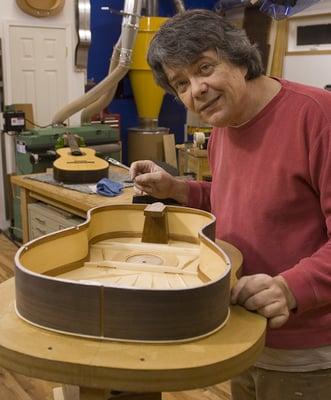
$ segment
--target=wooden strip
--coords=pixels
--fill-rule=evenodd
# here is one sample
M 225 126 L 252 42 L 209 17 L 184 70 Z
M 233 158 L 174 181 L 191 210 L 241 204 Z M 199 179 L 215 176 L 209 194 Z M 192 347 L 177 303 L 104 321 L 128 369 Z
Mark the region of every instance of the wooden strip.
M 152 250 L 156 252 L 165 252 L 176 253 L 176 255 L 182 254 L 189 255 L 200 255 L 200 250 L 199 246 L 186 247 L 174 246 L 169 243 L 166 245 L 162 245 L 150 243 L 132 243 L 110 242 L 102 241 L 92 245 L 91 248 L 99 248 L 104 249 L 109 247 L 115 250 L 134 250 L 136 249 L 142 251 L 148 251 Z
M 167 277 L 169 284 L 172 289 L 181 289 L 186 287 L 186 285 L 184 281 L 182 280 L 180 276 L 176 275 L 172 275 L 168 274 Z
M 132 270 L 136 271 L 155 272 L 165 272 L 178 274 L 182 274 L 197 275 L 197 272 L 183 270 L 180 268 L 164 265 L 159 265 L 140 263 L 135 263 L 115 261 L 110 261 L 107 260 L 103 261 L 92 262 L 92 261 L 84 263 L 84 267 L 98 266 L 102 267 L 106 267 L 118 269 Z
M 152 286 L 153 288 L 164 289 L 170 289 L 170 286 L 166 275 L 165 274 L 157 273 L 153 273 L 152 275 L 153 281 Z
M 197 271 L 199 267 L 200 259 L 201 258 L 197 257 L 189 264 L 188 265 L 183 267 L 184 271 L 186 272 L 190 272 Z
M 152 286 L 152 274 L 147 272 L 145 272 L 143 273 L 138 275 L 138 277 L 135 283 L 135 287 L 138 288 L 151 288 Z
M 111 260 L 113 257 L 113 249 L 109 248 L 106 248 L 106 247 L 102 249 L 103 259 L 104 260 Z M 93 261 L 92 259 L 91 261 Z
M 181 268 L 186 271 L 195 271 L 198 269 L 199 261 L 200 263 L 200 258 L 198 257 L 189 257 L 188 259 L 186 256 L 184 260 L 180 260 L 179 266 L 177 267 Z
M 83 267 L 73 271 L 64 274 L 58 275 L 59 278 L 64 279 L 81 281 L 88 280 L 95 280 L 97 281 L 107 279 L 118 279 L 123 276 L 129 276 L 136 275 L 136 272 L 132 271 L 119 270 L 117 269 L 113 270 L 107 267 L 102 267 L 92 266 L 90 267 Z
M 118 281 L 122 278 L 122 275 L 107 275 L 109 276 L 100 277 L 102 276 L 94 277 L 89 278 L 91 279 L 79 280 L 80 283 L 87 283 L 102 284 L 102 286 L 107 286 L 107 284 L 110 284 L 112 287 L 117 286 Z
M 204 282 L 198 277 L 200 276 L 182 275 L 181 274 L 181 278 L 184 283 L 186 287 L 201 286 Z
M 97 261 L 102 260 L 104 259 L 102 249 L 96 248 L 92 246 L 90 248 L 90 260 L 93 261 Z
M 129 275 L 125 275 L 120 277 L 120 278 L 117 282 L 118 285 L 121 286 L 128 286 L 132 287 L 136 285 L 135 284 L 138 278 L 138 274 L 131 274 Z

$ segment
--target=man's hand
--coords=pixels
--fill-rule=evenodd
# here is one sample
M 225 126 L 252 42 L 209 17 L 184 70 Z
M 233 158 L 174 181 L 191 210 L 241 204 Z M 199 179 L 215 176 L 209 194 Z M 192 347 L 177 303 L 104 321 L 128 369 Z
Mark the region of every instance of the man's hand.
M 187 198 L 188 188 L 185 182 L 178 180 L 153 162 L 148 160 L 138 161 L 132 163 L 130 167 L 130 174 L 131 178 L 134 182 L 134 185 L 137 190 L 148 194 L 159 199 L 172 198 L 185 205 Z
M 288 320 L 290 310 L 296 308 L 296 301 L 285 280 L 282 276 L 271 277 L 271 276 L 264 274 L 255 274 L 257 275 L 245 276 L 239 279 L 236 285 L 232 290 L 231 301 L 232 304 L 239 304 L 250 310 L 255 311 L 269 319 L 268 324 L 270 328 L 279 328 Z

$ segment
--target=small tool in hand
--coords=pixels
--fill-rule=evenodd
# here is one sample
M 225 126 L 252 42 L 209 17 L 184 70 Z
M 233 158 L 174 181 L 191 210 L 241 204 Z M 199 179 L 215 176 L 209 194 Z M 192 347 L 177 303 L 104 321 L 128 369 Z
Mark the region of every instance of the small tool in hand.
M 127 170 L 131 170 L 129 169 L 131 168 L 117 160 L 110 157 L 107 157 L 106 160 L 113 165 L 123 168 Z

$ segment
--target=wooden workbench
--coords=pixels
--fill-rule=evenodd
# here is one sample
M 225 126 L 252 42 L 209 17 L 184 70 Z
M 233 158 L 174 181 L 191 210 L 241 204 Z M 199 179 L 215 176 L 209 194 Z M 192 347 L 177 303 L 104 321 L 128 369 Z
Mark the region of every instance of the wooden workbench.
M 202 150 L 192 147 L 188 148 L 184 147 L 177 147 L 178 151 L 178 161 L 179 175 L 182 175 L 192 173 L 195 175 L 195 180 L 204 180 L 207 178 L 211 177 L 211 171 L 209 166 L 207 150 Z
M 86 217 L 86 212 L 91 208 L 99 206 L 115 204 L 125 204 L 132 203 L 132 197 L 134 192 L 133 188 L 125 188 L 120 196 L 108 197 L 95 194 L 88 194 L 38 181 L 29 179 L 24 175 L 11 176 L 12 184 L 20 187 L 20 197 L 23 243 L 29 241 L 28 210 L 28 204 L 32 202 L 40 201 L 84 218 Z M 112 171 L 121 173 L 122 169 L 112 166 Z
M 266 323 L 266 319 L 239 306 L 231 306 L 229 322 L 222 329 L 207 337 L 187 343 L 159 344 L 129 343 L 97 340 L 66 335 L 45 330 L 27 323 L 19 318 L 15 312 L 15 303 L 14 280 L 10 279 L 0 285 L 0 365 L 5 368 L 25 375 L 52 381 L 80 386 L 80 400 L 106 400 L 109 388 L 122 391 L 155 394 L 150 399 L 161 399 L 160 393 L 164 391 L 178 391 L 205 387 L 224 381 L 241 372 L 255 361 L 263 348 Z M 229 256 L 234 267 L 242 262 L 241 253 L 229 244 L 222 242 L 222 246 Z M 128 395 L 125 399 L 138 399 L 135 395 Z

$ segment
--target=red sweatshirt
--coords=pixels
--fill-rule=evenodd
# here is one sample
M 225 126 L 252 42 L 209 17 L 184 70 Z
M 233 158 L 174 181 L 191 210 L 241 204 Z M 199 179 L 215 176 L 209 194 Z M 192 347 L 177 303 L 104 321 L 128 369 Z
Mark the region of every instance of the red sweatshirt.
M 282 348 L 306 348 L 331 344 L 331 128 L 331 92 L 286 81 L 281 81 L 282 89 L 261 112 L 246 124 L 238 128 L 214 128 L 208 147 L 210 164 L 213 179 L 213 183 L 190 182 L 188 206 L 210 210 L 217 218 L 216 237 L 232 243 L 240 249 L 244 257 L 243 275 L 265 273 L 274 276 L 280 274 L 285 278 L 297 301 L 297 311 L 292 313 L 288 322 L 281 328 L 267 330 L 267 346 Z

